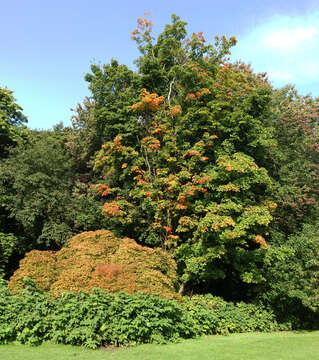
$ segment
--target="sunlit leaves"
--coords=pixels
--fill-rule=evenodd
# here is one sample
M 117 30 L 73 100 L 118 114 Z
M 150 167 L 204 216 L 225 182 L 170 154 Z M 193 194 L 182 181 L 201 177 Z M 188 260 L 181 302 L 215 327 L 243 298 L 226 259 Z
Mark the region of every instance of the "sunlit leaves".
M 57 295 L 62 292 L 86 290 L 91 292 L 95 288 L 100 288 L 108 292 L 117 292 L 124 291 L 128 293 L 142 292 L 148 294 L 172 297 L 177 296 L 175 288 L 177 284 L 176 265 L 168 254 L 159 249 L 152 249 L 138 245 L 134 240 L 127 238 L 123 239 L 117 238 L 111 231 L 102 230 L 94 232 L 85 232 L 70 239 L 69 245 L 56 252 L 32 250 L 20 263 L 20 267 L 9 281 L 9 288 L 14 291 L 24 286 L 23 280 L 25 276 L 32 278 L 40 290 L 48 290 Z
M 227 254 L 228 248 L 238 247 L 251 251 L 259 247 L 266 247 L 267 228 L 272 219 L 272 209 L 265 206 L 271 182 L 266 170 L 258 164 L 260 157 L 254 158 L 257 146 L 261 149 L 271 145 L 271 131 L 262 131 L 262 117 L 268 115 L 269 97 L 269 87 L 264 79 L 256 76 L 246 66 L 226 64 L 221 60 L 235 40 L 218 39 L 215 46 L 206 44 L 202 33 L 192 35 L 191 39 L 185 40 L 184 24 L 176 16 L 172 25 L 168 25 L 155 44 L 144 34 L 151 31 L 151 25 L 144 19 L 139 21 L 139 30 L 134 32 L 134 36 L 145 48 L 139 61 L 140 79 L 155 86 L 134 91 L 139 100 L 131 105 L 130 110 L 136 120 L 134 127 L 136 138 L 135 144 L 128 142 L 121 133 L 105 143 L 95 159 L 95 169 L 102 169 L 105 182 L 97 187 L 98 194 L 107 199 L 103 207 L 103 212 L 112 228 L 121 229 L 122 233 L 138 239 L 143 243 L 160 246 L 176 255 L 180 268 L 188 280 L 199 275 L 204 280 L 207 269 L 211 267 L 216 258 L 220 259 Z M 187 243 L 187 256 L 181 251 Z M 267 134 L 269 143 L 261 139 Z M 195 266 L 200 260 L 201 266 Z

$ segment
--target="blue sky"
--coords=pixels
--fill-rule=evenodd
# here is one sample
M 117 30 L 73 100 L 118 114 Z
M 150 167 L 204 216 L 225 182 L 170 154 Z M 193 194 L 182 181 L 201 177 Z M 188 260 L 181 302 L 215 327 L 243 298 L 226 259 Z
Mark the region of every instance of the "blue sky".
M 132 67 L 138 53 L 134 42 L 130 40 L 131 31 L 136 28 L 136 19 L 149 10 L 155 34 L 159 33 L 170 20 L 170 14 L 175 13 L 188 23 L 189 33 L 203 31 L 207 40 L 213 40 L 215 35 L 237 36 L 238 44 L 233 50 L 233 58 L 251 63 L 254 70 L 258 72 L 268 72 L 270 79 L 277 88 L 291 82 L 303 94 L 311 93 L 315 97 L 319 96 L 319 4 L 317 0 L 264 0 L 260 2 L 255 0 L 230 0 L 226 1 L 204 0 L 197 1 L 163 0 L 155 2 L 148 1 L 68 0 L 47 1 L 43 0 L 0 0 L 0 86 L 14 90 L 14 94 L 29 120 L 28 127 L 46 129 L 61 121 L 67 126 L 72 113 L 70 109 L 90 94 L 83 76 L 88 72 L 92 63 L 107 63 L 113 58 Z

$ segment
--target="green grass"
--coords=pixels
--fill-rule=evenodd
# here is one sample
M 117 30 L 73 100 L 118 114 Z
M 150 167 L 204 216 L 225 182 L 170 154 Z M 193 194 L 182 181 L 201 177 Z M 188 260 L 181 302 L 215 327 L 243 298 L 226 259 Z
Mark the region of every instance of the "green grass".
M 83 348 L 62 345 L 46 344 L 36 347 L 32 347 L 20 345 L 0 345 L 0 359 L 7 360 L 84 360 L 107 360 L 111 359 L 118 360 L 210 360 L 260 360 L 264 359 L 269 360 L 288 360 L 292 359 L 309 360 L 319 360 L 319 331 L 312 332 L 286 332 L 266 334 L 265 333 L 237 334 L 229 336 L 210 336 L 192 340 L 183 341 L 177 344 L 159 345 L 143 345 L 126 349 L 117 350 L 113 349 L 87 350 Z

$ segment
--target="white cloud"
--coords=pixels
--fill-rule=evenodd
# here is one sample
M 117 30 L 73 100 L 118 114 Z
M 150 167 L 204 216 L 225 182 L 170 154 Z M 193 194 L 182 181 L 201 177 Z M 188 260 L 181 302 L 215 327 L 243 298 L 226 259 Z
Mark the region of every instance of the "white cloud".
M 287 16 L 277 16 L 269 19 L 264 23 L 253 29 L 248 33 L 238 37 L 239 43 L 233 50 L 233 59 L 240 59 L 246 62 L 250 62 L 254 70 L 258 72 L 267 72 L 270 79 L 276 87 L 283 86 L 288 83 L 293 83 L 301 93 L 307 93 L 312 92 L 314 96 L 319 96 L 319 12 L 308 15 L 291 17 Z
M 313 26 L 308 27 L 288 28 L 274 29 L 269 29 L 261 40 L 265 47 L 268 49 L 278 50 L 285 53 L 293 53 L 297 51 L 304 46 L 308 46 L 315 41 L 318 34 L 319 34 L 319 30 Z
M 292 81 L 293 81 L 294 77 L 292 73 L 281 71 L 269 71 L 267 76 L 274 80 L 281 82 L 285 82 L 288 83 Z

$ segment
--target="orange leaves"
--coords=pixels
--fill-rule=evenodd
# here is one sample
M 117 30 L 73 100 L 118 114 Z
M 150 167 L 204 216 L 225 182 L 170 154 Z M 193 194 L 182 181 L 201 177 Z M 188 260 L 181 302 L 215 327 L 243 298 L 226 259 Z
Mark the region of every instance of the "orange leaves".
M 140 35 L 140 31 L 137 29 L 135 29 L 135 30 L 131 32 L 131 40 L 137 40 L 139 35 Z
M 153 140 L 149 145 L 150 148 L 157 150 L 160 148 L 160 143 L 159 141 L 155 141 Z
M 229 217 L 225 219 L 224 218 L 224 222 L 223 220 L 219 225 L 221 228 L 225 227 L 230 226 L 234 227 L 235 225 L 235 223 L 233 219 Z
M 131 35 L 133 36 L 130 38 L 134 39 L 135 35 L 139 34 L 139 30 L 137 29 L 133 31 L 132 31 Z
M 196 95 L 192 93 L 188 93 L 186 96 L 185 101 L 196 100 L 197 100 L 197 99 Z
M 154 135 L 163 133 L 166 131 L 162 129 L 163 128 L 158 127 L 153 130 L 152 131 L 153 136 Z
M 137 184 L 137 186 L 141 186 L 147 183 L 147 181 L 139 177 L 135 177 L 138 179 Z
M 23 286 L 22 279 L 26 276 L 31 277 L 39 288 L 47 291 L 50 290 L 55 296 L 58 292 L 81 291 L 91 291 L 95 288 L 100 288 L 105 291 L 110 292 L 124 291 L 130 293 L 140 292 L 162 296 L 176 297 L 175 287 L 177 282 L 176 264 L 168 254 L 163 251 L 140 246 L 133 240 L 128 238 L 118 239 L 111 231 L 101 230 L 78 234 L 69 241 L 69 245 L 56 252 L 38 251 L 31 251 L 20 263 L 20 267 L 9 281 L 9 289 L 17 290 Z
M 145 18 L 139 18 L 141 17 L 137 18 L 137 29 L 132 32 L 131 34 L 131 38 L 132 40 L 136 40 L 139 43 L 141 43 L 143 38 L 144 41 L 150 41 L 151 39 L 150 35 L 153 27 L 153 23 Z
M 138 166 L 133 166 L 131 170 L 132 172 L 137 174 L 134 178 L 134 180 L 138 180 L 137 181 L 136 185 L 138 186 L 142 186 L 147 183 L 149 179 L 146 177 L 144 177 L 145 173 L 145 171 L 140 169 Z
M 194 148 L 186 151 L 183 155 L 183 159 L 188 158 L 186 157 L 191 157 L 197 160 L 204 161 L 208 161 L 209 159 L 209 157 L 207 156 L 202 156 L 201 152 L 199 152 L 204 150 L 199 146 L 195 146 Z M 198 150 L 195 149 L 197 148 Z M 199 145 L 198 143 L 197 145 Z
M 195 71 L 199 71 L 199 66 L 195 63 L 191 63 L 187 65 L 189 66 L 187 67 L 189 67 L 193 70 Z
M 149 137 L 144 137 L 141 142 L 143 147 L 145 147 L 146 150 L 153 151 L 158 151 L 161 145 L 160 141 L 154 137 L 148 136 Z
M 131 168 L 131 171 L 136 173 L 139 174 L 144 174 L 144 171 L 139 168 L 139 166 L 135 166 Z
M 115 193 L 120 189 L 118 188 L 112 188 L 107 185 L 103 184 L 97 184 L 95 185 L 91 185 L 91 189 L 93 189 L 98 192 L 96 193 L 100 196 L 105 197 L 109 195 L 111 195 Z
M 277 203 L 271 202 L 269 202 L 268 205 L 270 208 L 275 209 L 278 207 Z
M 160 122 L 160 123 L 153 120 L 151 124 L 153 129 L 151 130 L 151 134 L 154 135 L 158 135 L 162 136 L 162 135 L 170 133 L 170 130 L 168 130 L 168 124 L 164 122 Z M 171 115 L 171 113 L 172 112 L 168 111 L 168 115 Z
M 211 177 L 207 175 L 204 175 L 200 177 L 198 176 L 194 176 L 192 181 L 193 181 L 194 184 L 198 184 L 201 185 L 206 183 L 210 183 L 212 181 Z
M 149 93 L 146 89 L 143 89 L 140 97 L 141 101 L 133 105 L 132 105 L 131 109 L 135 112 L 145 112 L 147 113 L 152 112 L 156 112 L 160 110 L 161 110 L 160 103 L 161 105 L 164 101 L 164 97 L 162 96 L 158 96 L 157 94 L 153 93 L 154 94 Z
M 145 18 L 139 18 L 141 17 L 137 18 L 138 27 L 140 31 L 145 30 L 143 29 L 148 28 L 150 32 L 151 31 L 153 26 L 152 22 L 148 20 Z
M 266 249 L 268 248 L 267 244 L 264 238 L 260 235 L 256 235 L 254 240 L 255 242 L 256 243 L 261 245 L 261 248 Z
M 119 151 L 123 150 L 124 148 L 124 146 L 122 144 L 122 137 L 120 136 L 116 136 L 113 141 L 112 145 L 111 146 L 112 150 Z
M 211 94 L 211 91 L 207 88 L 203 88 L 199 91 L 196 91 L 194 95 L 194 93 L 191 93 L 187 94 L 185 99 L 186 103 L 188 101 L 194 100 L 192 101 L 199 100 L 202 96 Z
M 103 168 L 118 168 L 119 164 L 118 160 L 120 156 L 123 160 L 122 169 L 125 169 L 128 163 L 124 161 L 129 161 L 138 154 L 133 147 L 122 145 L 122 136 L 117 135 L 112 141 L 105 142 L 101 147 L 101 150 L 96 154 L 94 164 L 94 168 L 95 170 Z
M 105 216 L 107 218 L 113 217 L 114 216 L 121 215 L 123 214 L 123 210 L 122 212 L 119 205 L 117 202 L 113 201 L 114 202 L 107 202 L 103 205 L 102 212 Z
M 198 42 L 199 46 L 203 46 L 206 41 L 203 35 L 203 32 L 201 31 L 197 33 L 193 33 L 192 38 L 192 40 L 196 40 Z
M 220 71 L 223 72 L 228 71 L 230 68 L 230 64 L 225 64 L 221 67 Z
M 11 278 L 9 283 L 8 288 L 14 292 L 23 286 L 23 279 L 27 276 L 32 278 L 36 283 L 39 289 L 47 291 L 55 280 L 56 274 L 56 260 L 55 255 L 53 251 L 43 251 L 33 250 L 26 254 L 25 258 L 20 261 L 20 266 L 18 270 L 14 274 Z
M 95 268 L 94 273 L 94 275 L 101 276 L 105 279 L 103 280 L 110 280 L 116 277 L 122 272 L 123 272 L 123 266 L 122 266 L 119 264 L 114 264 L 110 263 L 112 264 L 107 264 L 99 265 Z
M 182 114 L 182 109 L 180 105 L 176 105 L 172 107 L 171 106 L 170 112 L 172 116 L 174 116 Z
M 183 156 L 183 158 L 187 158 L 185 157 L 190 156 L 192 157 L 193 156 L 197 157 L 201 157 L 202 155 L 199 151 L 195 150 L 189 150 L 185 152 Z
M 172 232 L 172 228 L 168 226 L 163 226 L 163 227 L 166 231 L 167 233 L 171 234 Z
M 109 194 L 109 190 L 110 190 L 109 186 L 101 184 L 97 184 L 95 187 L 97 188 L 98 195 L 105 197 L 106 196 Z
M 173 239 L 173 241 L 177 241 L 179 238 L 179 236 L 177 235 L 168 235 L 168 240 L 169 238 L 172 242 Z
M 210 90 L 206 88 L 202 88 L 201 92 L 203 96 L 204 95 L 208 95 L 212 93 L 211 92 Z
M 186 199 L 179 199 L 177 204 L 175 205 L 175 209 L 178 210 L 184 210 L 188 208 L 188 203 L 184 200 Z

